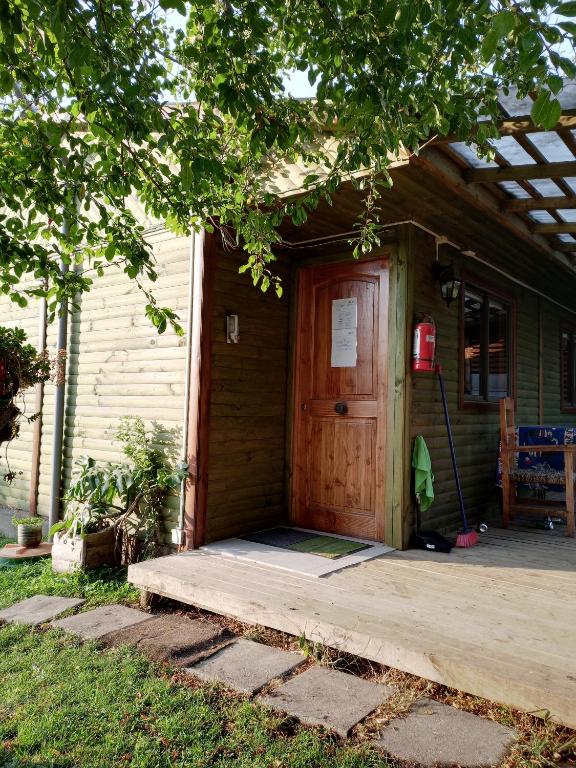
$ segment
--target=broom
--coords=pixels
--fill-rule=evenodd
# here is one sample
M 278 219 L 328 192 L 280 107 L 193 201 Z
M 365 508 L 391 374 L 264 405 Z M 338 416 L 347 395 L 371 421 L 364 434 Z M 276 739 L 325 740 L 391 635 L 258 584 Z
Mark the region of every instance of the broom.
M 474 546 L 479 543 L 479 538 L 476 530 L 468 525 L 465 509 L 459 473 L 453 440 L 451 427 L 446 398 L 441 366 L 436 364 L 435 368 L 439 381 L 450 450 L 453 469 L 456 486 L 459 502 L 460 512 L 462 523 L 462 528 L 458 531 L 455 546 L 464 548 Z

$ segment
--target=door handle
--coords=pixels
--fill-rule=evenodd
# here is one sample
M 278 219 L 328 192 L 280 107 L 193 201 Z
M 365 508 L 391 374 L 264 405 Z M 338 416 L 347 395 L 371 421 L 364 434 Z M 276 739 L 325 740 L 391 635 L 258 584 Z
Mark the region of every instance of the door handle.
M 335 412 L 341 415 L 345 415 L 348 411 L 348 407 L 347 402 L 343 401 L 335 404 L 334 408 Z

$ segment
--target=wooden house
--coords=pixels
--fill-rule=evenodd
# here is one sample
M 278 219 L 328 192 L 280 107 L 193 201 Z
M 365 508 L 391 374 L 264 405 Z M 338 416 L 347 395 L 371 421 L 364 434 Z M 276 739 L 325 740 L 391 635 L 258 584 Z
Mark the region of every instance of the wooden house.
M 480 161 L 469 147 L 448 138 L 429 145 L 419 156 L 398 159 L 391 171 L 394 186 L 382 192 L 380 246 L 363 259 L 353 260 L 350 246 L 362 206 L 361 191 L 343 184 L 331 207 L 321 206 L 301 228 L 286 224 L 273 268 L 282 279 L 284 297 L 255 290 L 248 275 L 238 273 L 244 254 L 226 248 L 218 234 L 199 233 L 189 240 L 151 229 L 159 264 L 158 294 L 180 314 L 187 336 L 156 335 L 143 318 L 137 292 L 121 274 L 101 279 L 71 316 L 62 484 L 66 488 L 73 460 L 83 453 L 104 459 L 118 456 L 110 436 L 121 415 L 140 415 L 172 432 L 191 469 L 184 495 L 166 509 L 166 543 L 186 550 L 282 524 L 381 542 L 403 551 L 416 524 L 410 459 L 415 435 L 424 435 L 432 456 L 436 499 L 421 524 L 447 533 L 459 527 L 458 505 L 438 384 L 435 375 L 411 371 L 414 324 L 421 315 L 433 317 L 437 332 L 436 358 L 443 368 L 465 500 L 472 523 L 498 523 L 501 513 L 496 478 L 499 436 L 498 401 L 507 395 L 515 398 L 518 423 L 576 426 L 576 110 L 568 104 L 556 131 L 538 131 L 530 121 L 528 105 L 509 98 L 502 103 L 503 119 L 494 162 Z M 212 556 L 188 552 L 131 567 L 130 579 L 142 589 L 309 637 L 430 678 L 527 709 L 546 705 L 561 721 L 576 726 L 576 676 L 566 677 L 566 665 L 573 665 L 569 627 L 576 617 L 576 590 L 566 576 L 576 563 L 573 542 L 543 542 L 533 534 L 513 532 L 491 539 L 493 559 L 462 551 L 449 561 L 401 552 L 390 560 L 325 580 L 291 579 Z M 24 473 L 9 487 L 0 487 L 0 501 L 10 507 L 28 508 L 32 424 L 10 449 L 12 467 Z M 38 511 L 45 512 L 51 456 L 52 390 L 45 391 L 39 475 Z M 462 283 L 457 299 L 448 305 L 442 296 L 438 267 L 453 264 Z M 540 676 L 533 673 L 530 653 L 541 654 L 540 631 L 553 658 Z M 25 324 L 34 342 L 35 309 L 10 311 L 9 322 Z M 494 658 L 487 672 L 478 635 L 488 631 Z M 508 610 L 507 638 L 514 637 L 514 653 L 493 628 Z M 408 620 L 397 602 L 404 591 L 421 613 Z M 475 628 L 450 612 L 465 604 Z M 469 565 L 469 590 L 481 589 L 477 605 L 460 574 Z M 540 625 L 544 600 L 548 600 L 546 622 Z

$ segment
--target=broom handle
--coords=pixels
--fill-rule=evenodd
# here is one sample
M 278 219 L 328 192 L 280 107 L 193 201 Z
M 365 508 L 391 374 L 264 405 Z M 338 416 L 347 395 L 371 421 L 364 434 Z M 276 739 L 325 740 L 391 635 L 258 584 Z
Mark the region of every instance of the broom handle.
M 440 365 L 436 365 L 436 370 L 440 386 L 444 413 L 453 468 L 454 475 L 459 502 L 461 516 L 464 530 L 468 530 L 468 526 L 459 474 L 450 421 L 441 367 Z

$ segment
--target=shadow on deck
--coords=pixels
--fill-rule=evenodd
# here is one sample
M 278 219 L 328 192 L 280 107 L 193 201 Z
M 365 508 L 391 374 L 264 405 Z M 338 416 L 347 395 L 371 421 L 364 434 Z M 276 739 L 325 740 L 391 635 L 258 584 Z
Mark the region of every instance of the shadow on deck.
M 129 580 L 141 589 L 247 622 L 266 626 L 315 641 L 522 710 L 543 714 L 548 710 L 556 720 L 576 729 L 576 542 L 556 531 L 494 530 L 484 535 L 480 546 L 443 555 L 414 550 L 392 553 L 319 579 L 198 551 L 168 556 L 129 567 Z

